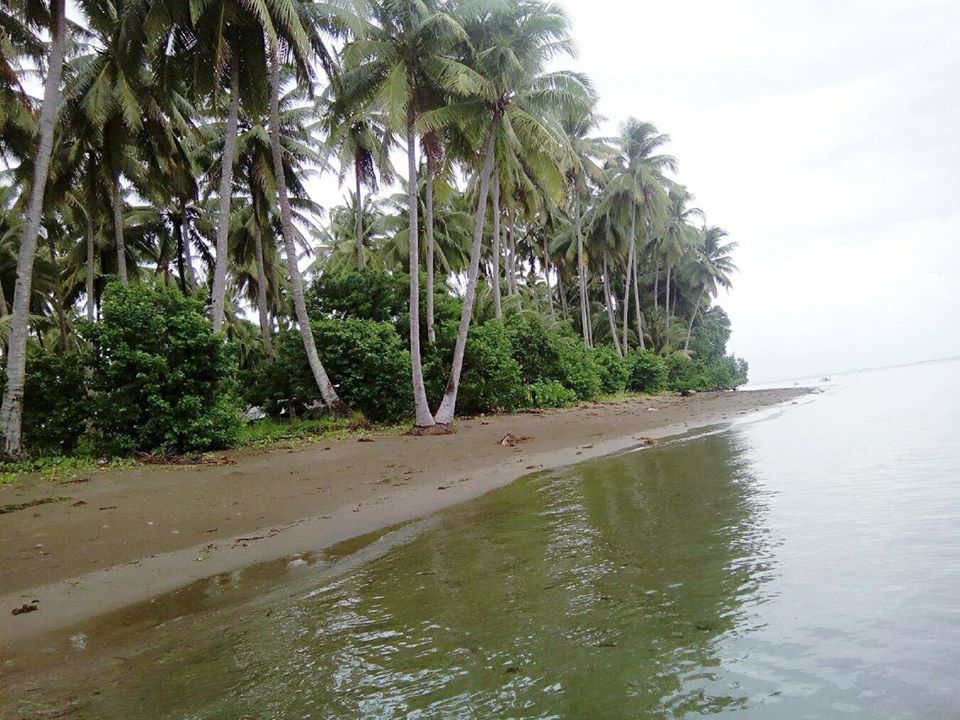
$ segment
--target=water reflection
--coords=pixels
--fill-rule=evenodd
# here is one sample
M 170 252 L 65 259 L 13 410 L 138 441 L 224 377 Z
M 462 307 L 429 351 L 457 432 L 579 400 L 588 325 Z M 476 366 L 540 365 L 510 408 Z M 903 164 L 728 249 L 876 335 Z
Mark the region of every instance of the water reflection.
M 85 707 L 118 718 L 134 704 L 159 716 L 202 718 L 245 717 L 404 717 L 641 718 L 716 712 L 746 704 L 745 694 L 716 679 L 721 639 L 751 632 L 751 608 L 764 600 L 763 589 L 772 572 L 772 541 L 762 521 L 765 503 L 737 434 L 721 434 L 672 447 L 660 447 L 529 478 L 437 518 L 433 527 L 416 534 L 400 547 L 291 599 L 258 605 L 225 627 L 193 629 L 138 658 L 126 677 Z

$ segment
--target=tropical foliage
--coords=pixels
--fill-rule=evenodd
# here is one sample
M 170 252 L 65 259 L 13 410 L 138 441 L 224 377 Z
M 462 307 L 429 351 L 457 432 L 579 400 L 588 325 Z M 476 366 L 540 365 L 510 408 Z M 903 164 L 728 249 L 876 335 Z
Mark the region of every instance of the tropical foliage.
M 228 444 L 235 438 L 241 398 L 277 413 L 360 412 L 382 422 L 413 419 L 417 432 L 446 432 L 459 413 L 562 405 L 607 393 L 733 387 L 745 381 L 746 363 L 725 355 L 730 322 L 713 300 L 732 283 L 734 244 L 695 207 L 693 195 L 677 179 L 678 161 L 666 151 L 670 139 L 649 122 L 626 118 L 615 137 L 601 137 L 596 94 L 587 76 L 568 68 L 574 42 L 561 7 L 543 0 L 353 0 L 349 2 L 213 0 L 199 4 L 170 0 L 75 0 L 68 15 L 65 0 L 0 0 L 0 223 L 0 322 L 5 380 L 0 422 L 4 455 L 72 449 L 82 442 L 124 450 L 184 450 Z M 333 172 L 349 189 L 342 205 L 324 208 L 309 194 L 313 177 Z

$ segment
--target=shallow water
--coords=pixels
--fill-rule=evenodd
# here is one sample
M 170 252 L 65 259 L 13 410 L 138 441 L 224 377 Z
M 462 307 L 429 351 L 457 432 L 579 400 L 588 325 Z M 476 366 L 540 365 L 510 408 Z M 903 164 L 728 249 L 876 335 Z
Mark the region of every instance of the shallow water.
M 74 714 L 85 717 L 280 718 L 636 718 L 691 717 L 731 710 L 746 718 L 948 718 L 960 712 L 960 361 L 840 376 L 824 386 L 825 392 L 774 413 L 698 437 L 532 476 L 475 501 L 376 538 L 355 541 L 277 571 L 270 591 L 233 609 L 155 627 L 110 678 L 74 692 Z M 243 573 L 214 579 L 200 589 L 208 597 L 243 581 Z M 74 650 L 81 661 L 87 637 Z

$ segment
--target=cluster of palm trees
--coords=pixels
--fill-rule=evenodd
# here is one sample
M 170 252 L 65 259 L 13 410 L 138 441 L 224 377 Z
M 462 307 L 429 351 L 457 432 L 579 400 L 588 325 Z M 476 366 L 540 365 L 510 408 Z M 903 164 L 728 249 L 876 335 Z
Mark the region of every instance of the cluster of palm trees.
M 677 162 L 661 151 L 668 139 L 650 124 L 628 119 L 617 138 L 599 138 L 595 92 L 583 74 L 549 68 L 572 50 L 568 19 L 558 6 L 539 0 L 74 0 L 68 15 L 65 0 L 0 0 L 0 151 L 9 169 L 0 181 L 0 311 L 5 332 L 6 385 L 0 417 L 6 455 L 19 454 L 27 340 L 70 348 L 77 315 L 94 321 L 106 281 L 167 283 L 208 298 L 213 328 L 234 337 L 250 336 L 245 308 L 257 309 L 260 341 L 269 357 L 276 328 L 296 322 L 321 396 L 333 413 L 346 411 L 319 358 L 308 322 L 300 260 L 315 252 L 313 271 L 326 272 L 365 266 L 410 273 L 409 336 L 417 431 L 445 431 L 452 423 L 470 322 L 523 309 L 573 323 L 588 346 L 607 341 L 624 354 L 637 347 L 668 351 L 686 348 L 698 317 L 734 269 L 722 229 L 706 226 L 688 191 L 671 178 Z M 423 380 L 421 342 L 435 342 L 434 295 L 438 288 L 461 295 L 462 311 L 447 388 L 435 412 L 430 408 Z M 307 194 L 308 179 L 330 169 L 352 188 L 346 205 L 325 212 Z M 33 75 L 44 78 L 42 99 L 28 92 Z M 382 186 L 400 186 L 400 193 L 378 198 Z M 421 326 L 421 271 L 426 292 Z

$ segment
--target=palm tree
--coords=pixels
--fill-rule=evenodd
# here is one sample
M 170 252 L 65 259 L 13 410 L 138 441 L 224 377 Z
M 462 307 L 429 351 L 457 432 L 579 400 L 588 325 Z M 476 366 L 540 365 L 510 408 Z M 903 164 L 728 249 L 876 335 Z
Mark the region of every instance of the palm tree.
M 703 220 L 703 212 L 698 208 L 688 206 L 694 197 L 682 185 L 672 184 L 669 191 L 667 215 L 659 250 L 666 267 L 665 310 L 667 328 L 671 317 L 670 293 L 672 268 L 686 255 L 689 248 L 699 242 L 700 235 L 691 222 L 695 219 Z
M 393 138 L 379 110 L 365 99 L 356 100 L 348 97 L 345 89 L 339 84 L 330 86 L 326 125 L 328 130 L 327 144 L 337 157 L 340 168 L 339 177 L 341 184 L 349 167 L 354 177 L 355 211 L 354 238 L 358 267 L 364 267 L 364 242 L 362 187 L 367 186 L 373 194 L 378 190 L 378 172 L 384 182 L 390 182 L 394 176 L 389 156 Z M 336 86 L 339 92 L 332 92 Z
M 564 187 L 563 165 L 566 154 L 557 120 L 562 111 L 588 106 L 591 98 L 587 84 L 582 76 L 567 72 L 545 72 L 545 66 L 556 55 L 572 52 L 567 17 L 559 7 L 529 0 L 522 0 L 514 4 L 495 6 L 492 12 L 484 10 L 466 20 L 472 46 L 468 61 L 483 81 L 473 92 L 486 106 L 490 123 L 481 156 L 480 187 L 470 267 L 450 375 L 435 419 L 439 425 L 451 426 L 454 418 L 458 388 L 476 288 L 490 175 L 494 169 L 494 150 L 498 136 L 510 142 L 504 146 L 504 153 L 523 154 L 524 162 L 543 185 L 544 190 L 559 199 Z
M 192 65 L 193 91 L 201 95 L 211 96 L 218 107 L 225 91 L 228 95 L 218 197 L 219 203 L 211 305 L 214 331 L 220 331 L 224 323 L 228 260 L 228 245 L 235 153 L 242 98 L 262 98 L 269 90 L 267 46 L 281 42 L 291 49 L 300 64 L 306 66 L 311 52 L 310 39 L 302 23 L 299 0 L 276 0 L 270 3 L 250 3 L 243 0 L 215 0 L 192 7 L 187 15 L 176 0 L 165 0 L 170 3 L 169 14 L 181 20 L 174 33 L 187 33 L 192 41 L 173 44 L 183 55 L 182 63 Z
M 336 392 L 319 358 L 305 301 L 303 283 L 298 264 L 291 208 L 287 188 L 282 146 L 279 108 L 280 86 L 280 60 L 275 45 L 271 48 L 270 67 L 269 118 L 270 144 L 280 210 L 282 234 L 287 255 L 287 263 L 296 316 L 310 367 L 324 403 L 335 416 L 349 415 L 349 409 Z
M 409 337 L 415 408 L 415 430 L 422 431 L 436 425 L 428 404 L 423 376 L 419 321 L 419 212 L 417 196 L 418 181 L 417 146 L 418 120 L 424 110 L 424 99 L 438 84 L 458 87 L 469 74 L 444 53 L 452 43 L 464 37 L 463 28 L 434 0 L 371 0 L 372 18 L 364 34 L 344 50 L 346 69 L 342 85 L 355 97 L 377 97 L 391 126 L 405 134 L 407 158 L 410 292 L 409 296 L 410 322 Z
M 596 127 L 598 119 L 594 109 L 595 99 L 592 105 L 579 113 L 567 113 L 562 119 L 562 127 L 567 143 L 571 150 L 567 176 L 572 200 L 570 211 L 574 219 L 577 276 L 578 280 L 581 330 L 586 346 L 592 346 L 591 321 L 589 314 L 588 275 L 588 263 L 584 240 L 583 225 L 583 200 L 590 192 L 588 182 L 598 183 L 602 182 L 602 172 L 597 160 L 609 155 L 609 149 L 602 141 L 588 136 Z
M 694 257 L 687 271 L 689 279 L 694 286 L 701 288 L 689 321 L 684 350 L 688 350 L 694 323 L 705 295 L 715 296 L 719 286 L 728 289 L 732 286 L 730 275 L 737 269 L 732 259 L 732 252 L 737 246 L 737 242 L 724 242 L 727 233 L 717 226 L 705 227 L 700 231 L 701 241 L 696 248 Z
M 0 413 L 0 425 L 4 432 L 3 455 L 17 458 L 22 452 L 22 418 L 26 355 L 26 346 L 33 265 L 39 231 L 44 209 L 44 196 L 52 151 L 57 112 L 60 102 L 61 80 L 66 48 L 66 25 L 65 0 L 50 0 L 49 11 L 51 39 L 43 97 L 39 119 L 37 148 L 33 161 L 33 172 L 26 218 L 21 235 L 7 356 L 7 381 Z
M 658 150 L 669 141 L 669 136 L 659 133 L 653 124 L 628 118 L 615 141 L 618 152 L 608 165 L 607 192 L 613 194 L 623 205 L 621 218 L 626 227 L 627 241 L 627 266 L 625 276 L 623 310 L 623 338 L 624 352 L 628 351 L 627 329 L 631 289 L 633 293 L 636 318 L 636 330 L 642 347 L 644 333 L 639 302 L 638 263 L 638 221 L 645 237 L 649 240 L 664 221 L 667 202 L 666 188 L 669 182 L 665 175 L 666 171 L 676 172 L 676 159 L 669 155 L 658 154 Z

